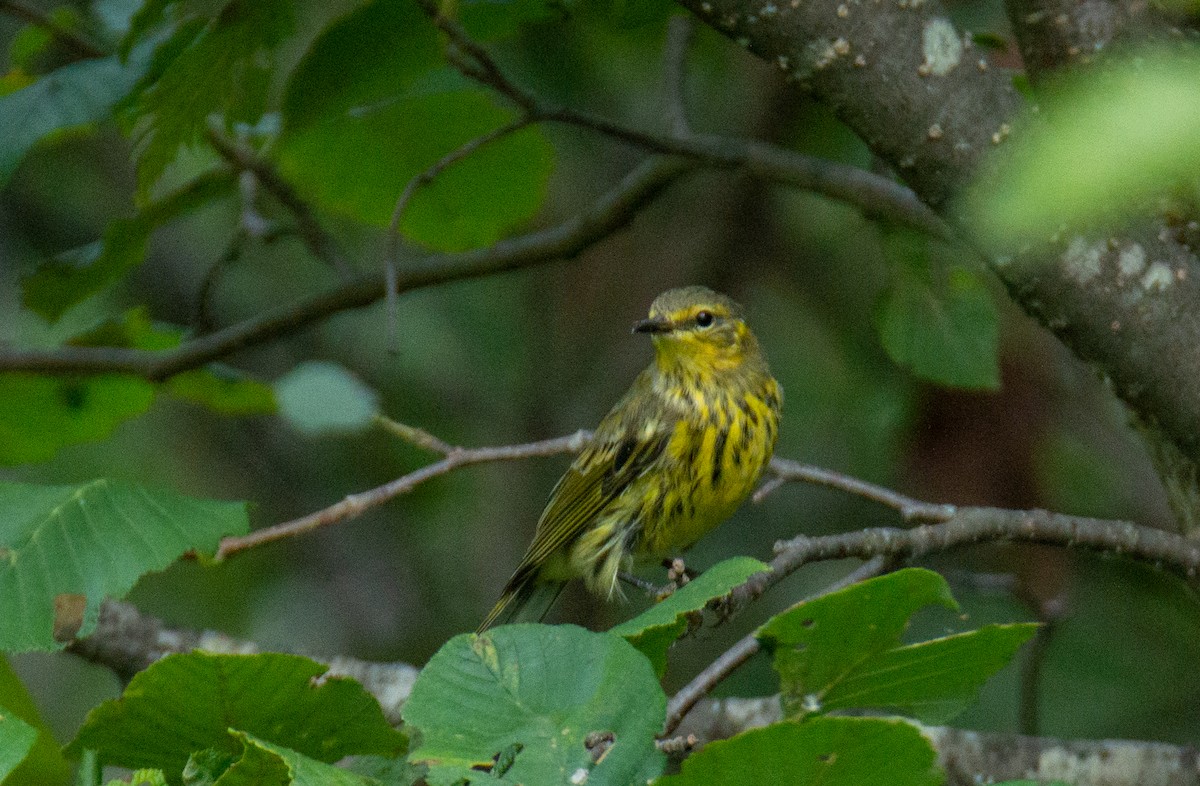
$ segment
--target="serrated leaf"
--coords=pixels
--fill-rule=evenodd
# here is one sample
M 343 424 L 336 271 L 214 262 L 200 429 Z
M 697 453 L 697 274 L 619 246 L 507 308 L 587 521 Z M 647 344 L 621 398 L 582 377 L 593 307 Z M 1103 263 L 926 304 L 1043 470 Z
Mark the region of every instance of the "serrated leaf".
M 15 770 L 4 770 L 5 750 L 10 753 L 14 750 L 11 735 L 12 727 L 6 732 L 0 720 L 0 781 L 7 786 L 47 786 L 67 783 L 70 778 L 70 769 L 51 731 L 44 721 L 27 689 L 12 668 L 7 657 L 0 653 L 0 718 L 16 718 L 35 730 L 37 739 Z
M 139 119 L 134 130 L 138 154 L 140 195 L 146 194 L 181 148 L 195 143 L 210 114 L 221 113 L 227 122 L 255 122 L 264 111 L 271 64 L 277 47 L 294 26 L 294 9 L 290 0 L 232 0 L 198 32 L 188 24 L 181 25 L 162 49 L 177 51 L 157 79 L 140 93 L 135 112 Z M 142 21 L 134 19 L 139 29 Z
M 356 431 L 370 427 L 378 410 L 378 395 L 343 367 L 332 362 L 310 361 L 301 364 L 273 384 L 280 413 L 295 429 L 309 436 Z
M 306 756 L 286 747 L 272 744 L 245 732 L 233 731 L 232 736 L 244 745 L 243 756 L 216 782 L 215 786 L 259 786 L 276 783 L 287 784 L 291 786 L 371 786 L 376 782 L 361 775 Z M 281 772 L 283 780 L 275 780 Z
M 11 713 L 0 710 L 0 781 L 4 780 L 11 774 L 15 772 L 33 748 L 38 738 L 38 730 L 20 719 Z
M 132 52 L 127 62 L 121 63 L 116 56 L 82 61 L 61 67 L 42 77 L 29 86 L 0 97 L 0 187 L 6 184 L 22 159 L 36 143 L 53 133 L 100 121 L 110 116 L 114 106 L 127 95 L 149 67 L 150 48 L 140 47 Z
M 488 94 L 471 88 L 408 95 L 365 112 L 336 117 L 284 136 L 281 141 L 280 168 L 302 193 L 325 208 L 374 226 L 388 226 L 396 203 L 407 182 L 453 150 L 508 123 L 514 115 L 496 105 Z M 416 191 L 401 222 L 401 232 L 413 241 L 433 249 L 453 251 L 492 244 L 532 216 L 542 205 L 554 153 L 539 129 L 530 126 L 484 145 L 440 173 L 431 183 Z
M 702 609 L 713 599 L 722 597 L 756 573 L 771 570 L 768 565 L 748 557 L 734 557 L 717 564 L 638 616 L 610 629 L 610 633 L 623 637 L 648 657 L 660 677 L 665 673 L 667 648 L 687 629 L 687 615 Z
M 0 626 L 0 651 L 55 650 L 76 636 L 86 636 L 94 629 L 100 603 L 106 597 L 122 597 L 144 573 L 162 570 L 188 550 L 212 552 L 224 535 L 243 534 L 249 529 L 245 503 L 193 499 L 169 491 L 152 489 L 118 481 L 102 479 L 75 486 L 47 486 L 0 482 L 0 552 Z
M 928 238 L 914 243 L 889 243 L 890 254 L 906 258 L 895 260 L 892 279 L 877 306 L 875 319 L 882 346 L 893 361 L 927 380 L 956 387 L 994 389 L 999 385 L 999 352 L 998 315 L 990 294 L 978 274 L 964 267 L 951 267 L 944 271 L 934 271 L 929 257 Z
M 76 753 L 85 748 L 96 750 L 105 763 L 128 767 L 156 767 L 170 774 L 181 772 L 192 753 L 210 748 L 240 755 L 244 745 L 226 732 L 233 728 L 325 763 L 353 754 L 395 755 L 403 751 L 406 737 L 388 725 L 376 700 L 352 679 L 324 676 L 327 667 L 303 657 L 283 654 L 221 655 L 197 652 L 165 657 L 134 677 L 120 699 L 105 702 L 90 713 L 81 731 L 66 750 Z
M 586 782 L 591 786 L 645 782 L 661 772 L 665 760 L 653 743 L 665 716 L 665 697 L 647 659 L 620 637 L 605 633 L 593 633 L 577 627 L 522 624 L 499 627 L 480 636 L 463 634 L 448 641 L 422 670 L 402 711 L 405 722 L 420 732 L 420 747 L 410 754 L 409 762 L 429 765 L 429 783 L 441 783 L 447 768 L 475 783 L 496 783 L 491 772 L 470 772 L 470 767 L 490 768 L 499 754 L 516 752 L 504 778 L 520 784 Z M 585 743 L 606 739 L 610 734 L 612 744 L 597 764 Z
M 936 765 L 936 755 L 929 743 L 914 726 L 900 721 L 874 718 L 821 717 L 798 723 L 785 721 L 745 732 L 727 740 L 714 741 L 683 761 L 680 774 L 664 777 L 655 782 L 656 786 L 774 786 L 780 784 L 818 784 L 822 786 L 940 786 L 945 778 Z
M 148 239 L 155 229 L 171 220 L 232 192 L 236 180 L 230 172 L 216 171 L 203 175 L 180 189 L 147 205 L 133 218 L 113 220 L 106 229 L 102 242 L 89 244 L 59 255 L 22 280 L 23 304 L 52 322 L 58 320 L 66 310 L 105 289 L 144 261 Z
M 943 577 L 924 569 L 904 569 L 798 605 L 769 620 L 756 634 L 773 656 L 781 682 L 781 702 L 786 716 L 799 717 L 851 708 L 867 708 L 905 711 L 930 722 L 944 721 L 972 702 L 981 684 L 1010 661 L 1014 651 L 1036 631 L 1036 625 L 988 626 L 979 630 L 914 645 L 903 646 L 901 638 L 913 613 L 928 605 L 958 608 Z
M 0 466 L 49 460 L 62 446 L 105 439 L 121 423 L 145 412 L 153 401 L 154 388 L 148 381 L 127 375 L 109 374 L 77 379 L 41 376 L 20 372 L 0 373 Z
M 293 133 L 323 120 L 340 119 L 353 110 L 361 110 L 403 94 L 422 74 L 443 64 L 442 51 L 436 29 L 416 3 L 375 0 L 338 19 L 323 31 L 292 74 L 288 84 L 283 106 L 284 128 Z M 345 74 L 354 74 L 354 79 L 346 79 Z

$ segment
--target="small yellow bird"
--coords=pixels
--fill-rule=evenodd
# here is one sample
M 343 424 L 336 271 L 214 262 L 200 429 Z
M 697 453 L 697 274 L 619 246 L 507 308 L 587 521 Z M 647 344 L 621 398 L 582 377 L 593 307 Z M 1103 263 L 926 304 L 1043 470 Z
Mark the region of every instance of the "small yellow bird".
M 617 593 L 618 574 L 638 559 L 657 559 L 685 549 L 731 515 L 752 490 L 773 454 L 783 396 L 737 303 L 703 286 L 689 286 L 664 292 L 652 303 L 648 318 L 635 323 L 633 331 L 652 335 L 656 357 L 597 427 L 592 440 L 556 485 L 540 518 L 532 544 L 477 632 L 487 630 L 507 610 L 514 615 L 542 586 L 558 589 L 567 580 L 581 577 L 592 592 L 609 597 Z

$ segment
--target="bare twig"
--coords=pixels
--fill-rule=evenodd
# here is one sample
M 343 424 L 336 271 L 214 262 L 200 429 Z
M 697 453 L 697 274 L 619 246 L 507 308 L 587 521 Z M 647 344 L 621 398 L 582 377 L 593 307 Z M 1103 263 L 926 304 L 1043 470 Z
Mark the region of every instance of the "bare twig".
M 247 146 L 228 137 L 216 127 L 209 127 L 208 132 L 209 141 L 220 155 L 239 170 L 253 174 L 257 181 L 279 201 L 295 218 L 299 237 L 311 254 L 329 265 L 344 282 L 350 280 L 354 274 L 353 268 L 333 237 L 321 227 L 309 205 L 279 173 L 272 164 Z
M 926 503 L 911 498 L 889 489 L 834 471 L 781 458 L 773 458 L 769 470 L 776 476 L 755 493 L 753 500 L 756 504 L 785 483 L 797 481 L 837 489 L 878 503 L 896 510 L 906 522 L 919 521 L 939 522 L 947 520 L 955 514 L 956 510 L 952 505 Z
M 374 419 L 376 423 L 390 433 L 412 444 L 443 455 L 448 455 L 461 448 L 453 446 L 421 428 L 404 424 L 382 415 L 376 414 Z
M 214 558 L 220 560 L 254 547 L 302 534 L 355 517 L 402 494 L 408 493 L 425 481 L 438 477 L 460 467 L 490 462 L 578 452 L 591 436 L 589 432 L 581 431 L 571 435 L 527 444 L 476 448 L 451 448 L 443 459 L 371 490 L 348 496 L 340 502 L 301 518 L 262 529 L 241 537 L 228 537 L 222 540 Z
M 62 27 L 43 11 L 18 0 L 0 0 L 0 12 L 6 13 L 44 29 L 59 43 L 80 59 L 99 58 L 108 54 L 76 32 Z
M 686 16 L 672 16 L 668 23 L 666 42 L 664 53 L 663 81 L 664 102 L 668 124 L 668 130 L 671 135 L 680 138 L 687 137 L 692 133 L 687 114 L 686 101 L 686 58 L 694 30 L 691 18 Z
M 24 370 L 52 374 L 124 372 L 152 380 L 161 380 L 279 336 L 293 333 L 338 312 L 370 305 L 384 296 L 384 281 L 381 275 L 363 275 L 331 290 L 251 318 L 205 336 L 187 341 L 171 351 L 155 351 L 113 347 L 60 347 L 49 350 L 0 350 L 0 371 Z M 624 226 L 649 201 L 674 180 L 695 168 L 693 163 L 681 158 L 655 157 L 643 162 L 590 206 L 553 227 L 502 241 L 488 248 L 432 256 L 412 264 L 398 278 L 397 291 L 405 292 L 442 283 L 479 277 L 570 258 Z
M 671 698 L 668 703 L 664 730 L 661 736 L 667 736 L 673 733 L 687 713 L 722 681 L 759 651 L 761 646 L 755 633 L 751 632 L 737 642 L 711 663 Z M 889 560 L 883 557 L 875 557 L 838 581 L 802 601 L 807 602 L 840 590 L 853 584 L 881 574 L 888 569 Z
M 466 158 L 482 147 L 528 126 L 532 120 L 527 114 L 522 116 L 488 133 L 472 139 L 448 153 L 426 169 L 409 180 L 396 203 L 388 226 L 384 258 L 386 288 L 385 292 L 388 345 L 395 352 L 397 338 L 398 296 L 397 286 L 398 278 L 397 269 L 400 239 L 400 225 L 408 205 L 418 189 L 429 184 L 450 166 Z

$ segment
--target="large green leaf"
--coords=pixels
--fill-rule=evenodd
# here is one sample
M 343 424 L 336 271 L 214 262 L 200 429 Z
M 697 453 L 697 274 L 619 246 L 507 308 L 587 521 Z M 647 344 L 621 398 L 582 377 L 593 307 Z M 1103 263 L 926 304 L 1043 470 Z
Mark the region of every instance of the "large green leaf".
M 163 223 L 232 192 L 235 180 L 231 172 L 215 171 L 202 176 L 176 191 L 147 205 L 133 218 L 114 220 L 106 229 L 102 241 L 71 250 L 40 266 L 36 272 L 23 280 L 23 302 L 27 307 L 52 321 L 57 320 L 66 310 L 108 287 L 132 268 L 143 263 L 150 234 Z
M 198 19 L 179 26 L 172 38 L 162 45 L 155 59 L 166 68 L 141 91 L 135 106 L 140 191 L 144 196 L 177 154 L 180 147 L 196 142 L 210 114 L 221 113 L 227 122 L 255 122 L 264 111 L 275 50 L 294 25 L 294 8 L 290 0 L 231 0 L 210 20 L 197 30 Z
M 222 536 L 247 532 L 248 520 L 244 503 L 197 499 L 117 481 L 102 479 L 75 486 L 45 486 L 0 482 L 0 562 L 0 651 L 53 650 L 77 636 L 85 636 L 94 629 L 100 603 L 106 596 L 123 596 L 143 574 L 164 569 L 186 551 L 212 552 Z
M 443 64 L 441 47 L 435 27 L 415 2 L 397 2 L 393 0 L 374 0 L 340 19 L 323 31 L 292 74 L 288 84 L 283 109 L 285 130 L 293 132 L 323 121 L 341 119 L 352 111 L 360 111 L 380 102 L 402 95 L 420 77 L 430 70 Z
M 146 412 L 153 400 L 155 388 L 149 382 L 129 375 L 109 374 L 80 378 L 47 377 L 23 372 L 0 373 L 0 466 L 49 460 L 64 445 L 103 440 L 122 422 Z
M 284 654 L 224 655 L 194 652 L 164 658 L 133 678 L 120 699 L 105 702 L 90 713 L 82 729 L 67 750 L 76 753 L 85 748 L 96 750 L 104 763 L 128 767 L 151 767 L 161 769 L 175 782 L 193 753 L 211 749 L 237 756 L 251 748 L 262 749 L 269 742 L 321 762 L 333 762 L 352 754 L 399 754 L 406 745 L 405 737 L 388 725 L 376 700 L 352 679 L 324 676 L 327 667 L 308 659 Z M 229 729 L 244 731 L 258 739 L 249 744 L 249 738 L 227 734 Z M 255 762 L 262 762 L 262 750 L 255 751 Z
M 778 784 L 810 784 L 824 786 L 940 786 L 945 778 L 936 766 L 936 755 L 929 743 L 912 724 L 889 719 L 825 717 L 798 723 L 785 721 L 745 732 L 727 740 L 713 742 L 683 762 L 681 774 L 659 778 L 655 786 L 771 786 Z
M 511 111 L 496 106 L 486 92 L 461 86 L 456 89 L 414 91 L 362 113 L 345 114 L 285 135 L 281 142 L 280 167 L 306 196 L 328 209 L 377 226 L 388 226 L 397 200 L 408 181 L 463 144 L 495 130 L 513 119 Z M 428 185 L 418 190 L 408 205 L 400 230 L 408 237 L 431 248 L 451 251 L 491 244 L 533 215 L 542 203 L 552 163 L 552 150 L 539 129 L 531 126 L 485 145 L 446 169 Z
M 901 711 L 930 722 L 943 722 L 971 704 L 983 683 L 1007 664 L 1018 647 L 1036 633 L 1036 624 L 990 625 L 977 630 L 905 647 L 900 639 L 913 613 L 930 604 L 957 607 L 942 576 L 922 569 L 905 569 L 795 606 L 762 625 L 757 635 L 774 656 L 774 664 L 781 677 L 781 700 L 786 716 L 799 717 L 849 708 L 871 708 Z
M 525 624 L 499 627 L 482 635 L 458 635 L 445 644 L 422 671 L 403 710 L 404 721 L 420 733 L 420 746 L 410 754 L 410 762 L 430 765 L 429 783 L 441 783 L 464 775 L 476 783 L 496 783 L 491 772 L 471 772 L 470 767 L 491 768 L 498 757 L 512 758 L 511 766 L 496 764 L 512 782 L 534 784 L 585 782 L 592 786 L 645 782 L 661 772 L 665 760 L 653 743 L 665 716 L 665 697 L 647 659 L 620 637 L 574 627 Z
M 82 61 L 61 67 L 42 77 L 29 86 L 0 97 L 0 187 L 6 183 L 29 150 L 40 140 L 55 132 L 100 121 L 109 116 L 117 102 L 125 97 L 144 73 L 149 63 L 149 48 L 141 47 L 133 51 L 127 62 L 122 63 L 116 56 Z
M 877 305 L 875 321 L 882 345 L 893 361 L 927 380 L 954 387 L 996 389 L 999 384 L 999 345 L 998 316 L 991 296 L 979 275 L 970 269 L 952 265 L 940 270 L 930 258 L 929 239 L 912 237 L 909 233 L 896 233 L 903 236 L 890 239 L 887 247 L 893 259 L 893 277 Z
M 610 633 L 624 637 L 650 659 L 660 677 L 665 673 L 667 648 L 688 628 L 687 616 L 704 608 L 709 601 L 723 596 L 753 575 L 771 569 L 766 564 L 748 557 L 733 557 L 714 566 L 638 616 L 610 629 Z
M 243 744 L 242 757 L 226 770 L 213 786 L 259 786 L 278 783 L 282 786 L 369 786 L 375 782 L 371 779 L 299 753 L 287 747 L 272 744 L 247 733 L 235 731 L 231 735 Z

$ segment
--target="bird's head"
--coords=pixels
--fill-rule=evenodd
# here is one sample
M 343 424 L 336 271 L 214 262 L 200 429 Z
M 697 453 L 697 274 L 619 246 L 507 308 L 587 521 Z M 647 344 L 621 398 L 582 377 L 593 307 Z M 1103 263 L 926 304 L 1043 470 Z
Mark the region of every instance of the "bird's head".
M 742 307 L 728 297 L 701 286 L 688 286 L 663 292 L 652 304 L 647 318 L 639 321 L 634 326 L 633 331 L 650 334 L 655 345 L 657 364 L 664 370 L 683 366 L 702 371 L 721 371 L 741 367 L 747 360 L 757 364 L 761 358 L 756 340 L 743 318 Z

